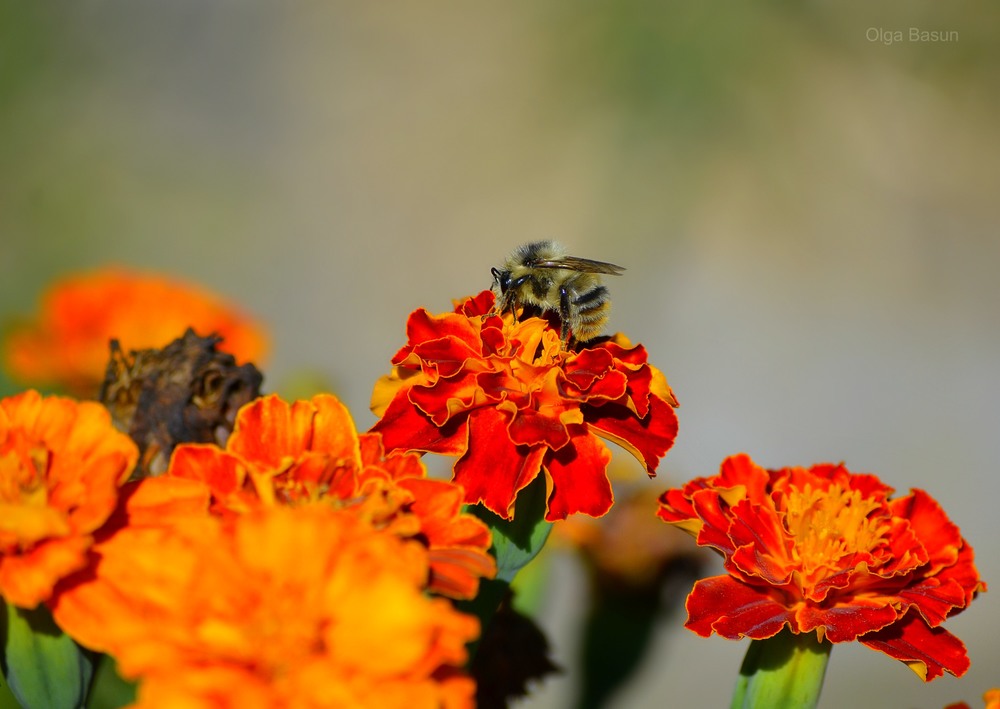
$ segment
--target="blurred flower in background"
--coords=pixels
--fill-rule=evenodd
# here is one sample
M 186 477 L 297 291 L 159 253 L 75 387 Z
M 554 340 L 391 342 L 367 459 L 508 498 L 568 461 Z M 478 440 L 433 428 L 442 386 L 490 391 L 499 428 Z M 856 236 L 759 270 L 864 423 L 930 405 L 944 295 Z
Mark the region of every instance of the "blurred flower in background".
M 216 334 L 221 338 L 220 349 L 234 355 L 240 360 L 258 362 L 266 353 L 266 336 L 262 327 L 239 309 L 206 289 L 181 280 L 154 273 L 122 268 L 108 268 L 88 273 L 73 275 L 54 284 L 43 297 L 40 311 L 34 320 L 14 327 L 5 340 L 3 353 L 5 365 L 14 379 L 37 386 L 55 387 L 78 396 L 95 397 L 108 363 L 110 341 L 116 338 L 124 351 L 163 348 L 191 327 L 201 336 Z

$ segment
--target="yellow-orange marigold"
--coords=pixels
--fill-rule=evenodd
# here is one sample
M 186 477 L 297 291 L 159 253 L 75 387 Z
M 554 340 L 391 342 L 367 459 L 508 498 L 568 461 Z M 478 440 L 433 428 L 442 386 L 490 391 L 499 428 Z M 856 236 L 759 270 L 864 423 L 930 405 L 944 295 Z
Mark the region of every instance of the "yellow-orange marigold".
M 0 401 L 0 596 L 13 605 L 32 608 L 49 597 L 57 580 L 85 565 L 94 533 L 111 515 L 118 499 L 118 488 L 130 474 L 139 453 L 130 439 L 113 428 L 109 414 L 99 404 L 56 397 L 43 397 L 33 390 Z
M 427 548 L 321 501 L 295 506 L 262 506 L 226 521 L 206 514 L 199 524 L 156 528 L 150 515 L 141 515 L 138 501 L 130 501 L 141 523 L 125 526 L 97 547 L 101 558 L 97 579 L 81 579 L 53 605 L 54 617 L 71 635 L 115 657 L 124 676 L 141 680 L 138 707 L 330 707 L 353 706 L 418 707 L 471 707 L 474 683 L 459 671 L 466 660 L 466 644 L 478 635 L 478 621 L 455 611 L 449 602 L 424 595 L 428 566 Z
M 124 351 L 164 347 L 191 327 L 200 335 L 216 334 L 224 339 L 219 348 L 244 361 L 257 361 L 266 351 L 266 338 L 261 327 L 232 305 L 203 288 L 161 275 L 118 268 L 108 268 L 62 279 L 44 294 L 38 319 L 15 329 L 6 343 L 4 357 L 8 370 L 14 378 L 32 384 L 57 386 L 81 396 L 95 396 L 109 358 L 109 340 L 118 339 Z

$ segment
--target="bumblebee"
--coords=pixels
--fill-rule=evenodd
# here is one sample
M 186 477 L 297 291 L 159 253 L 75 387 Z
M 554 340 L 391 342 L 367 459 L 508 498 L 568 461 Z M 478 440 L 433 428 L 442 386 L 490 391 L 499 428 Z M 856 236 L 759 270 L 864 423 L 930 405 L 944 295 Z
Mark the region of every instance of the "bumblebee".
M 511 311 L 517 316 L 517 308 L 531 306 L 541 312 L 556 312 L 561 322 L 561 337 L 564 347 L 568 345 L 571 336 L 578 342 L 584 342 L 599 336 L 607 320 L 610 308 L 609 292 L 601 282 L 599 274 L 620 275 L 625 269 L 617 265 L 568 255 L 564 247 L 553 241 L 538 241 L 521 246 L 508 256 L 502 267 L 490 269 L 494 280 L 492 289 L 496 295 L 496 310 L 501 313 Z

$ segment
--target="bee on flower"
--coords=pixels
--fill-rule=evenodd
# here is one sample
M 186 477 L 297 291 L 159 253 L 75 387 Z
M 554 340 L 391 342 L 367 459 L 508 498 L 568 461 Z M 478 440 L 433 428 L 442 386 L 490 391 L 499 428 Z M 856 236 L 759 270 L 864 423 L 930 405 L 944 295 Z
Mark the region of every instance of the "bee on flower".
M 620 335 L 580 344 L 574 351 L 564 349 L 562 328 L 542 317 L 517 318 L 514 313 L 498 308 L 493 291 L 485 291 L 456 305 L 454 312 L 434 315 L 421 308 L 411 314 L 407 323 L 407 344 L 392 358 L 393 372 L 377 381 L 372 398 L 372 410 L 381 417 L 372 430 L 381 434 L 388 455 L 411 450 L 456 456 L 452 478 L 464 488 L 466 504 L 480 503 L 503 518 L 511 519 L 517 494 L 541 474 L 546 478 L 546 520 L 554 521 L 578 512 L 601 517 L 614 501 L 606 470 L 612 454 L 603 441 L 613 441 L 634 455 L 652 477 L 663 455 L 672 447 L 677 431 L 676 400 L 663 374 L 648 362 L 646 350 Z

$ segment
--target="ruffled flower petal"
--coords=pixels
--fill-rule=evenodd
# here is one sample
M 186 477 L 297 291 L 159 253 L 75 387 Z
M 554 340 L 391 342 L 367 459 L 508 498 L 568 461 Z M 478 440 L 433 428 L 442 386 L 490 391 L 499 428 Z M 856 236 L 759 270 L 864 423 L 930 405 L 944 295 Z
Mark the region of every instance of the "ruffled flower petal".
M 117 503 L 120 487 L 129 476 L 138 458 L 138 449 L 128 437 L 114 429 L 109 413 L 98 404 L 57 397 L 44 397 L 32 390 L 0 401 L 0 596 L 12 604 L 32 609 L 50 596 L 57 581 L 86 564 L 94 533 L 109 519 Z

